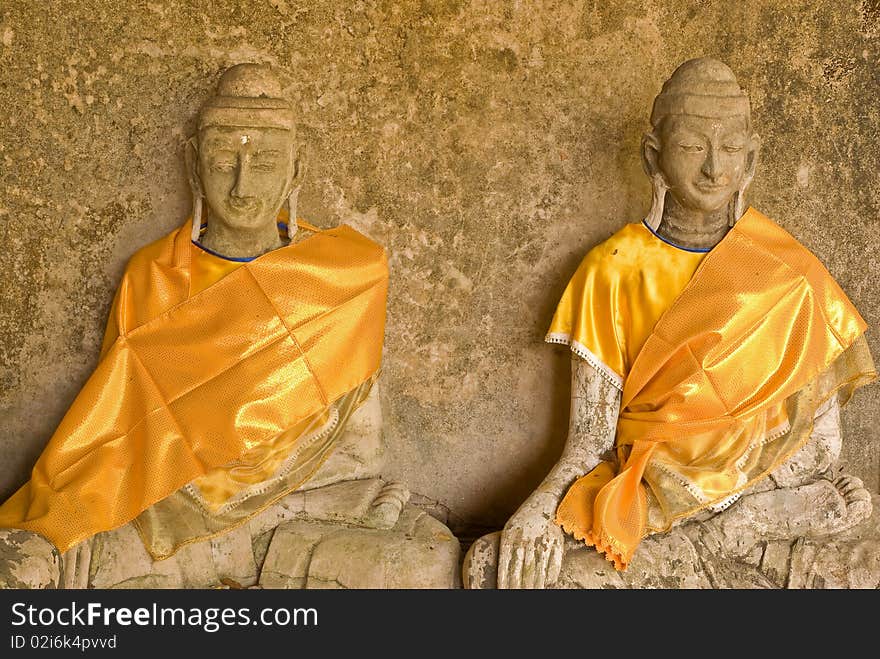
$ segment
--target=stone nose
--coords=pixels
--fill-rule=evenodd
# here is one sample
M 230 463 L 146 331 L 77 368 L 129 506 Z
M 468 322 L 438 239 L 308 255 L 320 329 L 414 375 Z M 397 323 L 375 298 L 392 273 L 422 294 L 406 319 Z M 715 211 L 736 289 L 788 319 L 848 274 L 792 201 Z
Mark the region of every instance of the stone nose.
M 707 150 L 706 155 L 701 171 L 702 174 L 713 183 L 722 183 L 726 181 L 727 175 L 719 157 L 718 149 L 712 147 Z
M 230 192 L 230 196 L 237 199 L 252 199 L 256 196 L 252 187 L 252 182 L 253 178 L 251 170 L 250 156 L 246 153 L 239 155 L 235 183 Z

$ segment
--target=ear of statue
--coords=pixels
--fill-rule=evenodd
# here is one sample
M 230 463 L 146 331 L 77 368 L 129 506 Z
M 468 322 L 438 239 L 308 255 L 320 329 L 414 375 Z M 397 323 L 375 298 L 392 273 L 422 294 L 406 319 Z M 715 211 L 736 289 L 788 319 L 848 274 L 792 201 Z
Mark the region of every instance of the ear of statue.
M 660 147 L 660 141 L 655 132 L 644 134 L 642 141 L 642 164 L 652 183 L 652 204 L 645 221 L 651 229 L 656 231 L 662 220 L 665 198 L 668 187 L 664 181 L 659 165 Z
M 291 160 L 292 164 L 291 170 L 292 170 L 288 186 L 287 198 L 288 214 L 288 237 L 292 240 L 298 230 L 297 219 L 297 211 L 298 195 L 301 188 L 304 175 L 304 165 L 300 154 L 295 146 L 292 146 Z
M 756 133 L 750 139 L 749 151 L 746 162 L 746 166 L 742 182 L 733 199 L 729 207 L 729 226 L 733 226 L 744 213 L 744 204 L 745 192 L 755 175 L 761 145 L 760 138 Z
M 642 162 L 644 170 L 649 177 L 652 177 L 659 172 L 659 164 L 660 140 L 654 132 L 644 133 L 641 143 L 641 148 Z
M 185 162 L 193 201 L 192 216 L 192 240 L 197 241 L 200 235 L 201 224 L 202 220 L 203 198 L 202 188 L 198 172 L 198 150 L 196 137 L 192 137 L 186 142 L 185 149 Z
M 750 150 L 747 161 L 746 174 L 746 179 L 750 183 L 755 174 L 756 169 L 759 158 L 761 143 L 761 139 L 757 134 L 753 134 L 750 141 Z

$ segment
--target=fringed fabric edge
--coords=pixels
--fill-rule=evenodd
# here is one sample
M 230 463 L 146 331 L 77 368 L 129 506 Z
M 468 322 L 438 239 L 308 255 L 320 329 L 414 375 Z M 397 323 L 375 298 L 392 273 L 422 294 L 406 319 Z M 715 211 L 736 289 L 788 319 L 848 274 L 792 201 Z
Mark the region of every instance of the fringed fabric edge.
M 627 550 L 617 541 L 606 533 L 601 531 L 597 534 L 591 531 L 583 531 L 579 528 L 568 524 L 556 517 L 555 522 L 565 532 L 580 541 L 584 542 L 586 546 L 595 548 L 607 560 L 612 563 L 617 571 L 626 571 L 632 558 L 633 550 Z
M 597 370 L 599 374 L 619 390 L 623 391 L 623 379 L 609 367 L 596 355 L 585 346 L 579 342 L 571 338 L 570 334 L 556 332 L 554 333 L 548 333 L 545 338 L 545 342 L 553 344 L 567 345 L 575 355 L 586 361 Z

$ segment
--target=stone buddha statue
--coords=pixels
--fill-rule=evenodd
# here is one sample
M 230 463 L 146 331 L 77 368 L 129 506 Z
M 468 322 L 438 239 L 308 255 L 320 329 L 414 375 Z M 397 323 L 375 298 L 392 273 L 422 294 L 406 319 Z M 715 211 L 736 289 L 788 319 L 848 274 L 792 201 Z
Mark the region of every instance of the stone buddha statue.
M 387 265 L 383 249 L 348 226 L 324 231 L 296 218 L 296 200 L 302 178 L 293 111 L 275 74 L 264 65 L 240 64 L 227 70 L 199 115 L 197 134 L 186 144 L 194 217 L 175 232 L 138 251 L 129 262 L 114 301 L 98 366 L 52 437 L 26 485 L 0 508 L 0 573 L 0 585 L 7 587 L 84 587 L 447 588 L 459 584 L 459 543 L 442 522 L 410 503 L 406 485 L 382 480 L 382 420 L 377 381 L 384 329 Z
M 464 559 L 464 586 L 471 588 L 560 588 L 879 587 L 880 579 L 880 520 L 874 498 L 858 478 L 840 473 L 837 463 L 841 448 L 840 409 L 856 387 L 877 377 L 863 334 L 866 325 L 819 261 L 779 226 L 742 201 L 757 164 L 760 141 L 752 128 L 749 102 L 731 70 L 720 61 L 705 58 L 686 61 L 668 79 L 654 102 L 650 129 L 642 141 L 643 165 L 652 182 L 653 203 L 644 222 L 629 224 L 587 254 L 558 305 L 546 341 L 568 345 L 572 353 L 571 404 L 568 437 L 560 460 L 499 532 L 477 539 Z

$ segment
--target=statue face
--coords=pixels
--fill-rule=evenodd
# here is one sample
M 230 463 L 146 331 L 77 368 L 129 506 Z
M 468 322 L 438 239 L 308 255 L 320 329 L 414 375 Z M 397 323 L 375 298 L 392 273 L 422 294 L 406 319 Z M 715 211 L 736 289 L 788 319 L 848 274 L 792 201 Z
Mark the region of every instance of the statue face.
M 288 190 L 293 170 L 293 137 L 290 131 L 274 128 L 211 127 L 203 130 L 199 136 L 199 176 L 210 213 L 210 220 L 222 223 L 239 230 L 274 224 Z
M 684 115 L 671 115 L 664 120 L 661 131 L 658 165 L 669 190 L 682 207 L 705 212 L 713 212 L 725 207 L 742 184 L 753 162 L 756 146 L 748 130 L 747 120 L 743 117 L 713 118 Z

